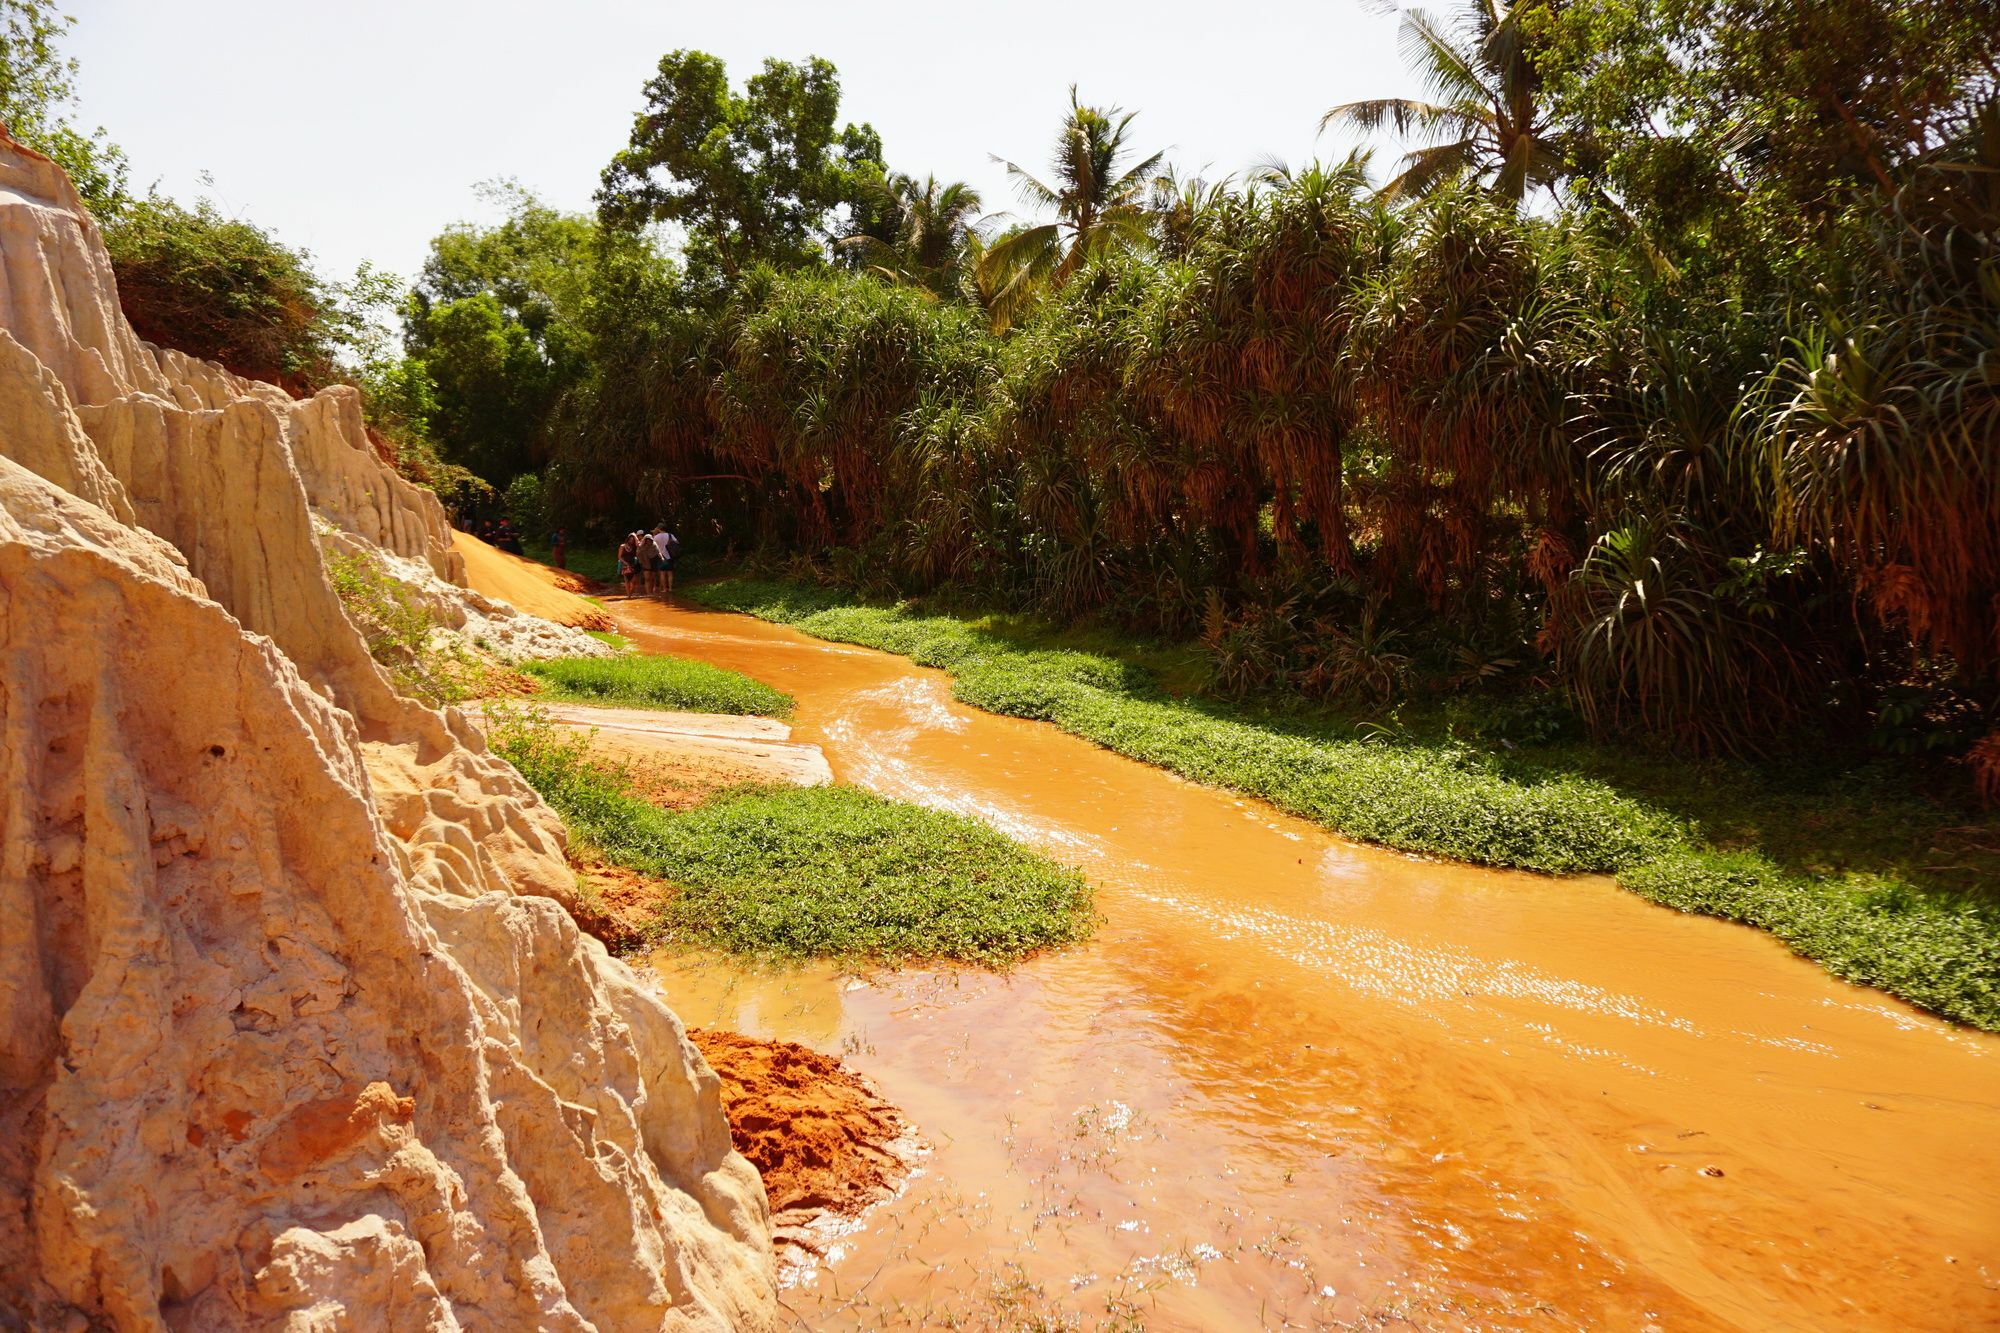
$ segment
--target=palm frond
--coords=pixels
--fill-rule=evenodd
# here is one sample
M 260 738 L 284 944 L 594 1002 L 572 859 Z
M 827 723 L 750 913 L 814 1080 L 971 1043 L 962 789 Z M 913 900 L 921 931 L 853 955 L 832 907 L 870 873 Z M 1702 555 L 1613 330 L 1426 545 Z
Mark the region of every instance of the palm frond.
M 1406 60 L 1417 69 L 1431 93 L 1442 101 L 1457 101 L 1470 97 L 1485 101 L 1494 100 L 1495 92 L 1491 80 L 1476 64 L 1476 56 L 1461 48 L 1437 17 L 1427 10 L 1413 8 L 1406 11 L 1399 29 L 1398 40 Z
M 1388 200 L 1399 200 L 1424 197 L 1451 180 L 1472 174 L 1477 164 L 1478 142 L 1468 138 L 1454 142 L 1415 150 L 1402 159 L 1402 172 L 1382 187 L 1381 196 Z
M 994 162 L 1005 167 L 1024 203 L 1047 209 L 1060 208 L 1063 196 L 1021 166 L 997 155 L 989 155 Z
M 1437 127 L 1463 121 L 1467 113 L 1464 108 L 1399 98 L 1381 98 L 1342 104 L 1328 110 L 1322 117 L 1319 128 L 1322 132 L 1337 123 L 1366 132 L 1377 132 L 1386 126 L 1399 136 L 1437 133 Z

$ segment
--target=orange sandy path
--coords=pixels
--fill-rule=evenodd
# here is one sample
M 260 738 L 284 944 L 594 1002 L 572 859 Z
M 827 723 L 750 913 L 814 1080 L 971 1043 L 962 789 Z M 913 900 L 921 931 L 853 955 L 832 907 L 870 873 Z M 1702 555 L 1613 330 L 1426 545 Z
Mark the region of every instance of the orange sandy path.
M 607 631 L 615 627 L 606 611 L 576 594 L 589 585 L 580 577 L 500 550 L 465 532 L 453 531 L 453 545 L 465 561 L 468 585 L 483 596 L 508 603 L 528 614 L 577 628 Z

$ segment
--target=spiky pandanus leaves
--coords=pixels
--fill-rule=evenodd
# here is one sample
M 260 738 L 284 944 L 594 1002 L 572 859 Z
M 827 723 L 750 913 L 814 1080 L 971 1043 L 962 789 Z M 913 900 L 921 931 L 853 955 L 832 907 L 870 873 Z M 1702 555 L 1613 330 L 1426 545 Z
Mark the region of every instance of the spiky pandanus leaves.
M 1144 547 L 1159 540 L 1174 520 L 1151 462 L 1163 449 L 1157 425 L 1143 400 L 1125 386 L 1126 337 L 1149 290 L 1149 270 L 1110 258 L 1088 266 L 1075 282 L 1050 295 L 1042 313 L 1006 345 L 1001 386 L 990 407 L 987 427 L 1019 476 L 1020 517 L 1028 535 L 1024 563 L 1031 602 L 1054 615 L 1073 618 L 1135 597 Z
M 1270 189 L 1214 198 L 1186 229 L 1183 260 L 1168 271 L 1147 322 L 1136 331 L 1129 381 L 1153 402 L 1163 424 L 1180 441 L 1176 487 L 1181 501 L 1231 544 L 1230 557 L 1245 572 L 1262 566 L 1255 515 L 1268 503 L 1278 549 L 1295 559 L 1311 552 L 1339 571 L 1352 571 L 1354 557 L 1343 482 L 1345 445 L 1358 424 L 1353 370 L 1343 357 L 1357 283 L 1371 264 L 1381 218 L 1365 197 L 1365 177 L 1358 159 L 1330 169 L 1311 167 Z
M 1766 386 L 1763 432 L 1772 471 L 1775 527 L 1780 535 L 1828 552 L 1851 573 L 1868 603 L 1931 652 L 1951 655 L 1975 680 L 1990 682 L 2000 671 L 2000 101 L 1979 109 L 1959 141 L 1940 152 L 1900 194 L 1881 236 L 1882 299 L 1855 315 L 1829 308 L 1796 337 Z
M 1566 243 L 1540 223 L 1522 220 L 1482 196 L 1461 192 L 1435 198 L 1395 239 L 1393 257 L 1363 291 L 1346 353 L 1363 409 L 1384 450 L 1360 497 L 1373 509 L 1381 533 L 1376 577 L 1411 581 L 1435 605 L 1479 591 L 1500 507 L 1521 511 L 1530 523 L 1562 531 L 1577 510 L 1585 459 L 1574 417 L 1574 354 L 1591 343 L 1586 274 Z
M 1558 598 L 1570 634 L 1558 647 L 1557 660 L 1587 722 L 1602 734 L 1639 734 L 1669 738 L 1685 749 L 1701 752 L 1753 753 L 1788 727 L 1809 699 L 1815 680 L 1825 685 L 1809 643 L 1793 641 L 1731 591 L 1725 567 L 1698 530 L 1677 514 L 1638 513 L 1616 521 L 1597 539 Z
M 782 278 L 737 323 L 710 396 L 718 454 L 749 474 L 767 477 L 775 483 L 775 504 L 764 518 L 774 539 L 808 551 L 834 545 L 872 550 L 921 578 L 932 578 L 962 562 L 971 537 L 967 517 L 949 512 L 963 502 L 970 446 L 962 425 L 993 375 L 993 344 L 974 313 L 862 274 Z

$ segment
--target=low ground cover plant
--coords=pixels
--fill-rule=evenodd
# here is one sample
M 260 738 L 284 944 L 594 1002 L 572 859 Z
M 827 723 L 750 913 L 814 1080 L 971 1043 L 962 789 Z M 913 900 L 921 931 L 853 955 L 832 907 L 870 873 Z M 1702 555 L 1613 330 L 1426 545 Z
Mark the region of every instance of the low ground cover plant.
M 603 658 L 560 658 L 522 664 L 522 670 L 541 682 L 545 697 L 568 702 L 722 714 L 784 716 L 795 704 L 791 696 L 740 673 L 697 661 L 669 656 L 632 654 Z
M 2000 904 L 1978 886 L 1985 853 L 1969 841 L 1958 848 L 1973 876 L 1932 873 L 1922 861 L 1937 839 L 1950 839 L 1949 813 L 1849 776 L 1818 784 L 1802 773 L 1790 788 L 1773 787 L 1747 767 L 1618 761 L 1593 747 L 1555 745 L 1538 750 L 1472 744 L 1436 729 L 1361 726 L 1335 715 L 1177 697 L 1162 687 L 1157 659 L 1075 648 L 1056 632 L 862 602 L 842 591 L 801 583 L 733 578 L 687 590 L 706 605 L 786 623 L 819 637 L 885 650 L 952 673 L 957 698 L 988 711 L 1046 721 L 1108 748 L 1206 783 L 1255 796 L 1351 838 L 1483 864 L 1557 873 L 1602 872 L 1656 902 L 1759 926 L 1842 978 L 1878 987 L 1957 1021 L 2000 1031 Z
M 371 657 L 387 672 L 398 692 L 435 708 L 457 703 L 490 692 L 505 669 L 488 657 L 472 652 L 459 639 L 442 631 L 438 618 L 420 597 L 371 553 L 328 548 L 323 552 L 328 578 L 351 625 L 359 632 Z
M 1096 922 L 1088 883 L 1079 873 L 1041 857 L 979 822 L 843 787 L 738 789 L 685 812 L 668 812 L 634 795 L 626 772 L 590 756 L 587 736 L 552 724 L 531 707 L 490 709 L 490 741 L 558 811 L 586 852 L 672 886 L 653 927 L 659 940 L 775 959 L 827 958 L 889 964 L 940 959 L 998 967 L 1087 937 Z

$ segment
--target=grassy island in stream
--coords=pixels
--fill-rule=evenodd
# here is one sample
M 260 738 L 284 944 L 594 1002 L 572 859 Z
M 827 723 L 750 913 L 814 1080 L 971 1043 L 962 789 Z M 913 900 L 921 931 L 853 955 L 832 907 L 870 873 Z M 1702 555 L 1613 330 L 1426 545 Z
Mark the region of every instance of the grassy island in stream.
M 1209 784 L 1252 795 L 1351 838 L 1481 864 L 1557 873 L 1603 872 L 1655 902 L 1759 926 L 1842 978 L 1875 986 L 1955 1020 L 2000 1031 L 2000 903 L 1982 887 L 2000 873 L 2000 837 L 1981 838 L 1964 811 L 1935 806 L 1869 771 L 1772 773 L 1743 764 L 1680 762 L 1577 744 L 1481 746 L 1454 737 L 1447 718 L 1409 719 L 1393 731 L 1326 710 L 1227 704 L 1172 695 L 1162 684 L 1174 665 L 1173 649 L 1113 648 L 1099 636 L 1064 634 L 1013 617 L 972 619 L 862 602 L 839 591 L 798 583 L 735 579 L 685 590 L 701 603 L 792 625 L 816 636 L 890 651 L 953 674 L 956 697 L 988 711 L 1049 722 L 1107 748 Z
M 1088 937 L 1095 923 L 1089 886 L 1080 874 L 1049 861 L 976 821 L 842 787 L 741 789 L 721 793 L 691 810 L 666 811 L 637 796 L 625 772 L 588 755 L 589 738 L 519 712 L 497 711 L 491 742 L 560 813 L 583 851 L 670 886 L 651 929 L 659 940 L 782 960 L 812 957 L 892 963 L 945 958 L 995 967 Z
M 520 669 L 542 683 L 544 697 L 572 703 L 742 715 L 783 716 L 791 711 L 793 698 L 745 675 L 697 661 L 663 655 L 633 654 L 601 658 L 563 658 L 521 663 Z

